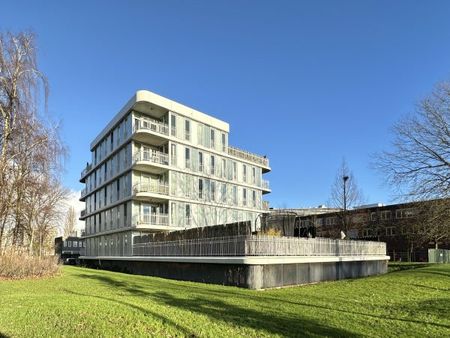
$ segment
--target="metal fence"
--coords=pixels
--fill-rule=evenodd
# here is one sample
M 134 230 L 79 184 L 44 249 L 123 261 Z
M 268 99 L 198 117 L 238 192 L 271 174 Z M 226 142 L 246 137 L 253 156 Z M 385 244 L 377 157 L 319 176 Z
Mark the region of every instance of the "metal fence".
M 382 242 L 356 241 L 346 240 L 336 240 L 324 238 L 316 238 L 312 239 L 251 235 L 247 236 L 239 236 L 221 237 L 198 239 L 190 239 L 174 241 L 153 242 L 133 244 L 133 255 L 138 256 L 351 256 L 374 255 L 386 255 L 386 244 Z
M 428 252 L 428 261 L 431 263 L 450 263 L 450 250 L 440 249 L 429 249 Z

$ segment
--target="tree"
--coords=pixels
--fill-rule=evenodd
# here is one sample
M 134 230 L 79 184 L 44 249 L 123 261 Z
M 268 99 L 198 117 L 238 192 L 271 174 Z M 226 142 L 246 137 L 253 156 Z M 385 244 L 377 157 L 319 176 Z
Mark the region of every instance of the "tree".
M 421 101 L 417 106 L 414 113 L 401 119 L 393 128 L 394 138 L 392 145 L 392 150 L 383 152 L 377 156 L 376 168 L 385 175 L 389 184 L 399 192 L 398 197 L 408 200 L 417 201 L 432 200 L 428 203 L 418 204 L 417 212 L 418 220 L 422 223 L 418 228 L 422 230 L 414 233 L 416 241 L 423 243 L 433 241 L 437 249 L 439 241 L 449 241 L 450 217 L 449 218 L 450 201 L 450 82 L 443 82 L 436 85 L 432 93 Z
M 347 215 L 347 210 L 359 204 L 363 203 L 363 195 L 357 184 L 356 180 L 352 172 L 349 168 L 344 158 L 337 172 L 334 182 L 331 189 L 330 204 L 333 207 L 343 210 L 337 214 L 341 225 L 341 231 L 347 232 L 351 227 L 352 220 Z
M 0 34 L 0 199 L 0 254 L 7 245 L 26 250 L 31 254 L 42 255 L 44 247 L 51 241 L 54 231 L 60 220 L 60 208 L 67 194 L 67 190 L 62 187 L 60 180 L 60 174 L 62 170 L 62 161 L 66 153 L 65 147 L 60 139 L 58 126 L 39 114 L 40 100 L 43 98 L 46 105 L 48 94 L 47 79 L 37 68 L 35 41 L 33 34 L 27 33 L 11 34 Z M 43 89 L 45 95 L 40 95 Z
M 65 238 L 66 238 L 72 234 L 75 230 L 77 221 L 76 214 L 75 210 L 73 206 L 70 206 L 67 212 L 63 230 L 64 234 L 63 234 Z

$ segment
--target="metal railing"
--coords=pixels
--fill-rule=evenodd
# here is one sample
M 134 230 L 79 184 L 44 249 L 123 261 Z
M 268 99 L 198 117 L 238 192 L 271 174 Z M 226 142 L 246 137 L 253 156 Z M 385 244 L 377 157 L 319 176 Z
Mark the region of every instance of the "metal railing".
M 263 199 L 262 204 L 262 209 L 265 210 L 269 210 L 269 203 L 268 201 L 264 201 Z
M 248 236 L 238 236 L 222 237 L 199 239 L 190 239 L 174 241 L 154 242 L 142 243 L 133 245 L 133 255 L 140 256 L 354 256 L 375 255 L 386 256 L 386 244 L 381 242 L 356 241 L 344 240 L 336 240 L 324 238 L 318 238 L 310 239 L 302 238 L 250 235 Z
M 142 118 L 135 121 L 133 125 L 133 132 L 135 132 L 142 129 L 147 130 L 165 135 L 169 135 L 169 126 L 166 124 L 156 120 L 144 118 L 145 119 Z
M 263 166 L 268 167 L 269 165 L 269 160 L 265 157 L 236 148 L 237 147 L 228 146 L 227 149 L 228 154 L 246 160 L 263 165 Z
M 80 197 L 82 198 L 86 196 L 87 192 L 87 188 L 85 188 L 81 190 L 81 194 Z
M 139 161 L 143 161 L 155 163 L 164 165 L 168 165 L 169 163 L 169 155 L 158 151 L 142 151 L 140 152 L 136 152 L 133 157 L 133 159 L 134 163 Z
M 142 215 L 137 215 L 134 219 L 134 223 L 138 225 L 162 225 L 166 226 L 168 225 L 168 221 L 169 219 L 167 214 L 144 214 Z
M 92 168 L 92 163 L 89 164 L 88 163 L 81 173 L 81 178 L 83 178 Z
M 84 217 L 86 214 L 86 209 L 82 209 L 84 210 L 81 210 L 80 215 L 80 217 Z
M 136 183 L 133 187 L 133 192 L 134 194 L 144 192 L 154 193 L 168 195 L 169 193 L 169 187 L 167 184 L 155 183 Z
M 261 183 L 261 187 L 266 190 L 270 190 L 270 188 L 269 181 L 262 179 Z

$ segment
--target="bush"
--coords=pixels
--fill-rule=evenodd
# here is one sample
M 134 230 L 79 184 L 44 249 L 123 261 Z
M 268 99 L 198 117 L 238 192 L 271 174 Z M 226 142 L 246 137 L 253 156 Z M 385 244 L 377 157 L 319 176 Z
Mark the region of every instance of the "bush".
M 54 275 L 59 272 L 58 258 L 55 256 L 37 257 L 26 254 L 13 251 L 9 251 L 0 256 L 0 279 L 4 278 L 9 279 L 20 279 L 22 278 L 50 276 Z

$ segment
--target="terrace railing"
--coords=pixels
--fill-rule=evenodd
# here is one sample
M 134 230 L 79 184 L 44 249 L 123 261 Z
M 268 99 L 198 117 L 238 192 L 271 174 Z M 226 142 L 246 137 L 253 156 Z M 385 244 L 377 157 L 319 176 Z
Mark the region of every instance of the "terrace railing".
M 165 135 L 169 135 L 169 126 L 166 124 L 156 120 L 146 118 L 142 118 L 140 119 L 135 119 L 135 121 L 133 125 L 133 131 L 135 132 L 139 130 L 148 130 L 157 133 Z
M 142 151 L 140 152 L 136 152 L 133 157 L 134 162 L 143 161 L 155 163 L 164 165 L 168 165 L 169 163 L 169 155 L 158 151 L 146 152 L 148 151 Z
M 138 183 L 133 186 L 133 190 L 134 194 L 144 192 L 160 194 L 167 195 L 169 194 L 169 187 L 167 184 L 155 183 Z
M 153 242 L 133 244 L 133 255 L 140 256 L 343 256 L 386 255 L 386 244 L 381 242 L 338 240 L 323 238 L 308 239 L 304 238 L 278 237 L 254 235 L 248 236 L 239 236 L 221 237 L 201 239 L 190 239 L 174 241 Z
M 265 157 L 236 148 L 237 147 L 228 146 L 227 150 L 228 154 L 255 163 L 268 167 L 269 165 L 269 160 Z

